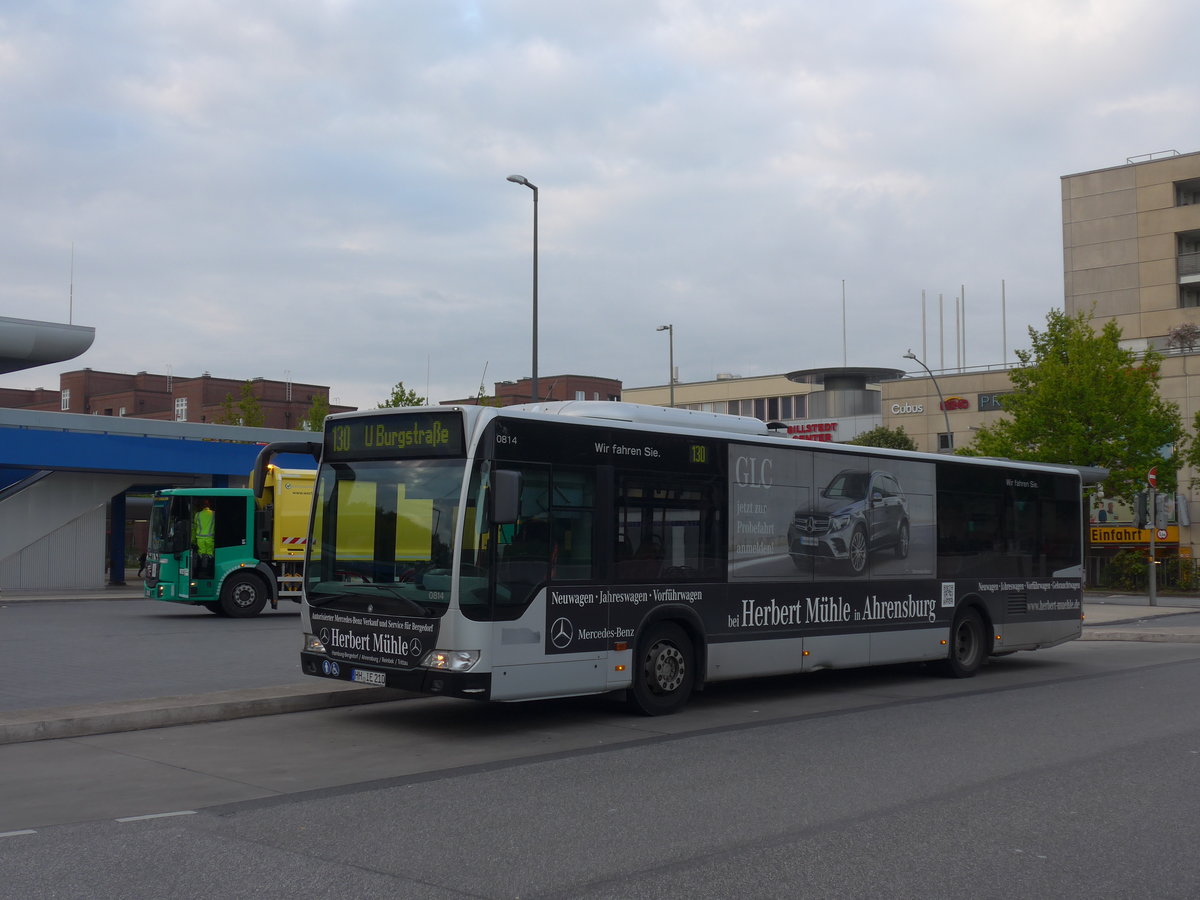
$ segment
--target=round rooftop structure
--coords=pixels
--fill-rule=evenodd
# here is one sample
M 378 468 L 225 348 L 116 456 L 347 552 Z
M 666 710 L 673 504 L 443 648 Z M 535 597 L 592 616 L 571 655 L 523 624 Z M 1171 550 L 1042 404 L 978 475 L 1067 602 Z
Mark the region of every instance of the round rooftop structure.
M 95 331 L 93 327 L 0 317 L 0 375 L 77 358 L 91 346 L 95 338 Z
M 879 367 L 820 367 L 787 373 L 786 377 L 790 380 L 798 382 L 805 382 L 816 377 L 821 378 L 826 390 L 838 391 L 843 390 L 852 391 L 865 389 L 867 384 L 900 379 L 905 375 L 905 371 L 900 369 Z

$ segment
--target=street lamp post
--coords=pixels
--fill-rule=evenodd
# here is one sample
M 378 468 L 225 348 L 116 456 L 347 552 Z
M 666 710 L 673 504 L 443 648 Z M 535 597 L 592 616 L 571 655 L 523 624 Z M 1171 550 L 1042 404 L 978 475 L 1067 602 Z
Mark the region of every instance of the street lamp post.
M 953 450 L 954 444 L 953 433 L 950 427 L 949 419 L 944 400 L 937 381 L 925 363 L 916 356 L 911 349 L 902 357 L 916 361 L 927 373 L 932 381 L 939 398 L 939 403 L 943 412 L 948 440 L 948 449 Z
M 532 401 L 536 403 L 539 399 L 538 382 L 538 187 L 523 176 L 514 174 L 507 177 L 508 181 L 526 186 L 533 191 L 533 269 L 532 292 L 532 361 L 531 394 Z
M 670 407 L 674 409 L 675 403 L 674 380 L 673 349 L 673 324 L 668 324 L 656 327 L 656 331 L 667 331 L 669 338 L 669 387 Z

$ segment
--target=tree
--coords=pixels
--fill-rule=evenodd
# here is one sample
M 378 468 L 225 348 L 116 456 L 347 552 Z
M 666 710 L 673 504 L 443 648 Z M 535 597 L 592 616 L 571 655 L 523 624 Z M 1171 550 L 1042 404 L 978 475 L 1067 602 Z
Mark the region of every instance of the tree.
M 1158 465 L 1159 490 L 1172 490 L 1184 447 L 1184 434 L 1179 408 L 1157 394 L 1161 355 L 1152 351 L 1143 354 L 1120 347 L 1121 329 L 1110 319 L 1098 333 L 1085 313 L 1069 316 L 1061 310 L 1050 310 L 1044 332 L 1030 327 L 1031 349 L 1016 351 L 1021 366 L 1011 371 L 1013 392 L 1004 397 L 1005 419 L 979 430 L 972 444 L 960 451 L 963 455 L 1008 457 L 1012 459 L 1104 467 L 1111 473 L 1105 482 L 1108 495 L 1129 498 L 1144 487 L 1148 468 Z
M 865 432 L 845 442 L 852 445 L 917 451 L 917 445 L 914 439 L 900 426 L 890 429 L 882 425 Z
M 240 393 L 240 399 L 235 403 L 233 396 L 227 393 L 222 403 L 222 414 L 214 420 L 217 424 L 240 425 L 254 427 L 262 427 L 265 423 L 265 416 L 259 403 L 253 392 L 253 384 L 250 380 L 241 384 Z
M 1168 347 L 1181 349 L 1191 352 L 1200 340 L 1200 326 L 1190 322 L 1184 322 L 1168 330 Z
M 427 398 L 419 396 L 415 391 L 406 388 L 402 380 L 393 387 L 390 397 L 386 400 L 378 404 L 377 408 L 382 409 L 399 407 L 422 406 L 427 403 Z
M 301 421 L 302 430 L 314 432 L 319 432 L 323 430 L 324 421 L 330 410 L 330 406 L 326 398 L 321 393 L 313 396 L 309 409 Z

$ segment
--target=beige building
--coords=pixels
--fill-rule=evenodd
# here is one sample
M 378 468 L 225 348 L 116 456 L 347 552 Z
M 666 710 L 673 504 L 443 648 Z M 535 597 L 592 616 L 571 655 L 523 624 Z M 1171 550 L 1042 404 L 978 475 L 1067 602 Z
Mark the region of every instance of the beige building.
M 626 401 L 753 417 L 786 426 L 786 432 L 796 439 L 820 441 L 845 441 L 881 424 L 879 381 L 902 376 L 899 370 L 875 368 L 830 367 L 748 378 L 722 374 L 712 381 L 625 389 L 621 398 Z

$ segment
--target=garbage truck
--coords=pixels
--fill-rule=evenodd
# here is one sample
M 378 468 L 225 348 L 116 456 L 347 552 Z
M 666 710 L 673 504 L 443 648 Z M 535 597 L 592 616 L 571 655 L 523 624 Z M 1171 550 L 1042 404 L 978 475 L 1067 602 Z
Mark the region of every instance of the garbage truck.
M 217 615 L 239 618 L 257 616 L 269 603 L 274 610 L 281 599 L 300 602 L 304 559 L 316 471 L 278 468 L 270 464 L 250 477 L 262 481 L 257 494 L 254 488 L 185 488 L 161 490 L 154 495 L 144 567 L 144 597 L 157 600 L 203 606 Z

